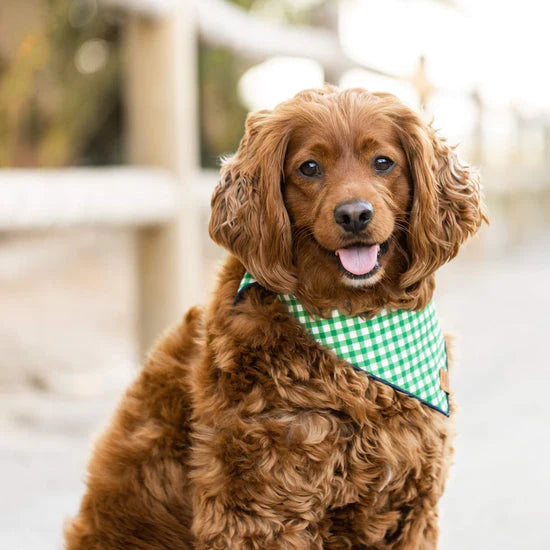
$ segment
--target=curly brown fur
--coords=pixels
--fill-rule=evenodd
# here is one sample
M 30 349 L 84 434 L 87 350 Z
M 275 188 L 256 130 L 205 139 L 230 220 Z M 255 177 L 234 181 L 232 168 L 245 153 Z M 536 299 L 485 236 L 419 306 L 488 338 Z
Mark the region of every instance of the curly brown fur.
M 273 110 L 252 114 L 237 154 L 226 162 L 212 203 L 211 236 L 232 252 L 220 274 L 219 283 L 204 319 L 198 309 L 191 310 L 182 324 L 162 338 L 121 403 L 110 428 L 97 445 L 89 467 L 88 488 L 79 513 L 66 527 L 66 549 L 316 549 L 427 550 L 437 548 L 437 507 L 452 456 L 453 420 L 354 369 L 314 342 L 277 299 L 277 292 L 294 292 L 310 311 L 325 312 L 334 308 L 369 315 L 384 307 L 423 308 L 432 296 L 434 270 L 456 254 L 461 243 L 478 228 L 483 218 L 478 178 L 430 128 L 392 96 L 356 90 L 340 92 L 333 88 L 304 92 Z M 334 250 L 345 245 L 347 236 L 334 224 L 334 205 L 357 196 L 372 202 L 376 213 L 361 240 L 390 243 L 376 276 L 356 284 L 342 276 Z M 296 168 L 314 155 L 324 168 L 322 181 L 303 180 Z M 397 166 L 385 177 L 371 171 L 373 155 L 391 155 Z M 236 305 L 234 299 L 245 268 L 263 285 L 249 288 Z

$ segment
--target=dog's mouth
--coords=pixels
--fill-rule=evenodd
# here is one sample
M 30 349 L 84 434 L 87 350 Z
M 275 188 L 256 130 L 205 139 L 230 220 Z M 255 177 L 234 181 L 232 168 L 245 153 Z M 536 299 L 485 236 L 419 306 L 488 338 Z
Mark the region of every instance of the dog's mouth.
M 380 261 L 381 257 L 386 254 L 389 248 L 390 238 L 382 243 L 369 244 L 361 243 L 357 243 L 335 250 L 334 253 L 339 259 L 339 268 L 347 278 L 358 280 L 365 280 L 375 275 L 381 266 Z

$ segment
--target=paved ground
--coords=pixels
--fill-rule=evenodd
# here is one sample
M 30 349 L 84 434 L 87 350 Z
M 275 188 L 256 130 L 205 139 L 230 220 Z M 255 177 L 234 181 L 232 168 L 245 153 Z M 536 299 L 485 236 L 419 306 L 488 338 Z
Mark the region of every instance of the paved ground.
M 550 239 L 546 238 L 529 245 L 509 250 L 508 257 L 474 268 L 466 263 L 449 266 L 439 279 L 439 307 L 446 326 L 455 328 L 459 336 L 459 360 L 454 379 L 460 406 L 455 466 L 442 507 L 442 550 L 483 549 L 506 549 L 539 550 L 550 548 L 550 413 L 548 394 L 550 386 L 550 362 L 547 345 L 550 333 Z
M 538 550 L 550 548 L 550 429 L 550 411 L 547 394 L 550 383 L 550 365 L 546 345 L 550 335 L 550 235 L 527 246 L 511 248 L 505 254 L 482 263 L 472 261 L 471 256 L 444 269 L 439 279 L 437 304 L 445 327 L 452 328 L 459 334 L 459 363 L 453 380 L 461 407 L 459 417 L 456 463 L 442 506 L 442 550 Z M 125 383 L 128 371 L 126 366 L 121 374 L 113 377 L 108 388 L 94 387 L 87 392 L 82 387 L 71 397 L 48 382 L 49 391 L 31 390 L 28 384 L 0 385 L 0 488 L 0 548 L 8 550 L 36 550 L 61 548 L 60 535 L 63 517 L 76 511 L 82 489 L 82 476 L 91 438 L 105 422 L 114 405 L 118 388 Z M 107 342 L 112 342 L 115 334 L 122 338 L 131 334 L 131 323 L 121 314 L 118 334 L 115 326 L 109 324 Z M 114 345 L 130 362 L 134 348 L 126 343 Z M 113 366 L 113 357 L 105 347 L 102 371 Z M 107 281 L 120 286 L 122 280 L 111 274 Z M 109 298 L 120 296 L 126 305 L 129 297 L 114 292 Z

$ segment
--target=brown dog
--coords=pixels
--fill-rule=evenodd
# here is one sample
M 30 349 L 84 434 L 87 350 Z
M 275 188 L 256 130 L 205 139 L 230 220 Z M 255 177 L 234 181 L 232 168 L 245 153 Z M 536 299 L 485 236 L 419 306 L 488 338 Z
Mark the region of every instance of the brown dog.
M 464 239 L 475 233 L 484 219 L 477 176 L 417 115 L 391 95 L 330 88 L 303 92 L 272 110 L 251 114 L 237 154 L 223 164 L 220 183 L 212 197 L 211 238 L 231 251 L 207 314 L 192 308 L 181 325 L 167 333 L 152 352 L 143 371 L 122 400 L 112 424 L 97 445 L 89 467 L 88 488 L 79 513 L 66 527 L 66 549 L 387 549 L 425 550 L 437 547 L 437 504 L 443 490 L 452 451 L 452 400 L 450 418 L 393 387 L 357 370 L 317 343 L 288 312 L 278 293 L 294 294 L 310 314 L 326 316 L 333 310 L 370 317 L 385 309 L 422 310 L 432 298 L 435 269 L 455 256 Z M 259 282 L 235 300 L 245 269 Z

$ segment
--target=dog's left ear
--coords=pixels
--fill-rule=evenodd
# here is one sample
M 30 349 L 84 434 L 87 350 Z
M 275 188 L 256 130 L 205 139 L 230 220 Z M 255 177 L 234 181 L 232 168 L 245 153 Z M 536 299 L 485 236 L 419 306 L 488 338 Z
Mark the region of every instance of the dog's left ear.
M 219 183 L 213 195 L 211 204 L 212 208 L 209 229 L 211 238 L 236 256 L 262 286 L 279 293 L 293 293 L 296 285 L 292 259 L 292 241 L 290 221 L 283 201 L 282 190 L 283 165 L 290 134 L 289 122 L 275 111 L 264 110 L 253 113 L 247 118 L 245 132 L 236 154 L 223 163 Z
M 476 233 L 483 221 L 488 222 L 485 214 L 479 176 L 475 169 L 461 162 L 454 149 L 445 142 L 430 125 L 426 124 L 411 110 L 399 123 L 402 144 L 407 156 L 412 179 L 413 195 L 409 215 L 408 247 L 409 265 L 401 279 L 401 286 L 405 289 L 412 289 L 428 277 L 440 266 L 455 257 L 462 243 L 470 236 Z

